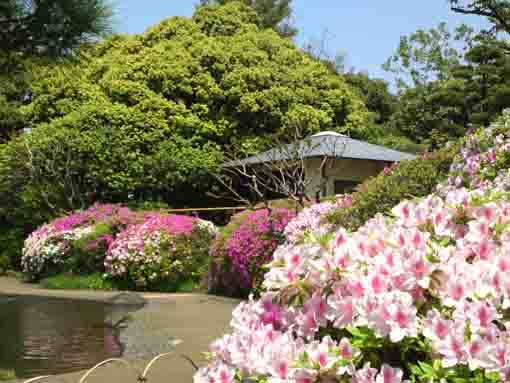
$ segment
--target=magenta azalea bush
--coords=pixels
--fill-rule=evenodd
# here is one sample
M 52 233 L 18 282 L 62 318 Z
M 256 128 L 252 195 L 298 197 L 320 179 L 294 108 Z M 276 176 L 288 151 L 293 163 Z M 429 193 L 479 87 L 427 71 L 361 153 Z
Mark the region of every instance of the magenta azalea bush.
M 196 218 L 185 216 L 152 214 L 142 223 L 130 226 L 119 234 L 110 245 L 105 260 L 106 274 L 116 280 L 123 281 L 127 287 L 148 290 L 174 290 L 178 282 L 193 279 L 197 280 L 207 264 L 210 244 L 216 233 L 214 225 Z
M 69 260 L 73 252 L 73 243 L 87 237 L 91 236 L 99 226 L 109 228 L 98 236 L 92 236 L 89 245 L 93 248 L 106 248 L 116 233 L 139 219 L 139 216 L 127 208 L 113 204 L 96 204 L 88 209 L 58 218 L 42 226 L 33 232 L 25 241 L 23 250 L 22 263 L 23 270 L 30 279 L 37 279 L 47 274 L 62 271 L 65 263 Z
M 104 273 L 104 277 L 119 283 L 119 287 L 148 289 L 165 284 L 165 288 L 170 289 L 181 278 L 195 277 L 207 263 L 210 243 L 217 231 L 211 223 L 194 218 L 176 215 L 163 215 L 157 212 L 147 211 L 133 211 L 120 205 L 106 204 L 96 204 L 86 210 L 74 213 L 54 220 L 36 230 L 26 239 L 23 251 L 22 266 L 26 275 L 33 280 L 62 272 L 71 272 L 77 274 Z
M 194 383 L 228 383 L 232 382 L 271 383 L 351 382 L 356 383 L 443 382 L 505 382 L 510 380 L 510 199 L 507 174 L 510 157 L 510 115 L 506 113 L 502 120 L 486 131 L 479 132 L 468 137 L 463 151 L 453 165 L 450 179 L 434 193 L 421 199 L 403 201 L 394 208 L 390 216 L 378 215 L 353 233 L 341 228 L 306 236 L 304 241 L 285 244 L 277 248 L 264 281 L 264 290 L 260 298 L 241 303 L 233 313 L 232 332 L 211 344 L 210 363 L 195 374 Z
M 260 284 L 265 271 L 264 266 L 272 260 L 272 255 L 277 247 L 284 239 L 283 234 L 286 226 L 296 214 L 285 208 L 271 209 L 271 214 L 265 209 L 243 212 L 235 216 L 223 231 L 219 233 L 211 247 L 211 251 L 210 290 L 233 296 L 247 296 L 250 291 L 257 288 Z

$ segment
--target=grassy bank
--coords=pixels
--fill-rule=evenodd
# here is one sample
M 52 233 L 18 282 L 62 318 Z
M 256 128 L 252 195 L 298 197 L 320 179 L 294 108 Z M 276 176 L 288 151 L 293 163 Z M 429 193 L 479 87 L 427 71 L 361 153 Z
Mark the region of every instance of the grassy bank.
M 57 290 L 98 290 L 102 291 L 125 290 L 121 287 L 117 286 L 112 282 L 104 279 L 100 273 L 93 273 L 95 274 L 85 275 L 60 274 L 43 279 L 39 283 L 42 288 Z M 163 288 L 162 291 L 167 292 L 178 292 L 182 293 L 187 292 L 194 292 L 200 290 L 200 284 L 192 280 L 185 280 L 170 288 L 172 289 Z

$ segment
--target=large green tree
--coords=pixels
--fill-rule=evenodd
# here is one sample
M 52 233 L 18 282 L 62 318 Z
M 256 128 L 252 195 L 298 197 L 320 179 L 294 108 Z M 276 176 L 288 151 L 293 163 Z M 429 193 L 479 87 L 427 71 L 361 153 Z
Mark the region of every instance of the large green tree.
M 25 65 L 15 58 L 11 57 L 0 56 L 0 66 L 4 69 L 0 74 L 0 143 L 7 141 L 14 133 L 21 130 L 24 125 L 24 120 L 19 108 L 22 104 L 24 98 L 28 91 L 28 84 L 26 80 Z
M 487 125 L 497 117 L 503 109 L 510 107 L 510 59 L 505 48 L 505 43 L 498 44 L 492 39 L 488 41 L 482 39 L 475 44 L 465 55 L 462 62 L 450 69 L 450 76 L 446 79 L 427 82 L 408 89 L 401 93 L 399 99 L 399 108 L 392 117 L 392 123 L 398 130 L 403 132 L 413 139 L 437 147 L 448 141 L 462 137 L 468 129 Z
M 81 48 L 81 60 L 60 65 L 32 82 L 33 101 L 21 109 L 33 132 L 13 141 L 9 146 L 6 162 L 17 196 L 44 204 L 53 209 L 69 209 L 86 203 L 89 194 L 100 200 L 124 201 L 130 198 L 161 198 L 175 206 L 206 204 L 203 194 L 211 189 L 205 174 L 221 161 L 221 150 L 230 146 L 248 154 L 271 144 L 271 137 L 282 136 L 298 127 L 306 134 L 324 130 L 338 130 L 361 138 L 366 134 L 368 114 L 362 100 L 342 78 L 295 47 L 291 40 L 283 38 L 274 31 L 258 27 L 258 15 L 243 3 L 233 2 L 223 6 L 200 6 L 191 19 L 179 17 L 168 19 L 139 36 L 119 36 Z
M 292 37 L 296 35 L 297 31 L 292 22 L 292 13 L 291 0 L 200 0 L 200 6 L 223 5 L 233 1 L 241 1 L 254 9 L 259 17 L 258 24 L 262 29 L 267 28 L 272 28 L 284 37 Z
M 4 141 L 24 128 L 25 122 L 19 108 L 23 103 L 30 101 L 30 82 L 35 72 L 57 59 L 70 56 L 81 43 L 104 37 L 110 30 L 110 23 L 111 9 L 105 0 L 5 0 L 0 2 L 0 142 Z
M 408 36 L 402 37 L 398 49 L 383 67 L 394 74 L 399 92 L 398 108 L 391 118 L 391 126 L 404 133 L 411 139 L 435 147 L 462 136 L 469 128 L 488 125 L 504 108 L 510 107 L 510 87 L 508 46 L 507 42 L 485 32 L 477 34 L 468 26 L 463 25 L 450 32 L 446 24 L 442 23 L 438 27 L 427 30 L 420 30 Z
M 342 75 L 347 83 L 359 92 L 367 108 L 372 114 L 372 120 L 377 124 L 384 124 L 388 122 L 395 111 L 397 106 L 397 97 L 390 92 L 388 83 L 384 79 L 370 78 L 368 74 L 363 72 L 347 72 Z
M 441 23 L 436 27 L 428 29 L 421 29 L 407 36 L 402 36 L 395 52 L 383 65 L 383 69 L 394 74 L 397 88 L 401 90 L 414 86 L 419 86 L 435 80 L 446 80 L 451 78 L 453 69 L 462 62 L 466 50 L 472 46 L 474 37 L 474 30 L 466 25 L 461 25 L 451 32 L 446 23 Z
M 62 56 L 85 41 L 103 36 L 110 28 L 111 7 L 103 0 L 3 0 L 0 5 L 0 46 L 3 50 L 20 52 L 32 55 L 39 55 L 44 54 Z

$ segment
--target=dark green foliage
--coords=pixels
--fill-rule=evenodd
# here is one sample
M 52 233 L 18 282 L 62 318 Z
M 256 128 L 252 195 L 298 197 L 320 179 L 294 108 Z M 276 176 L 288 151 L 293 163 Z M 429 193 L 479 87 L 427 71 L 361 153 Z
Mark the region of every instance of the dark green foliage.
M 19 108 L 23 103 L 28 94 L 29 86 L 28 82 L 29 78 L 29 71 L 30 61 L 23 59 L 13 52 L 9 52 L 0 49 L 0 143 L 5 142 L 14 134 L 23 129 L 25 122 L 22 114 Z
M 464 85 L 458 81 L 451 80 L 443 82 L 434 82 L 409 89 L 400 95 L 399 108 L 392 117 L 392 126 L 407 136 L 412 138 L 431 147 L 438 147 L 446 142 L 463 136 L 468 128 L 470 123 L 465 106 L 467 100 L 463 91 Z
M 414 153 L 420 153 L 426 149 L 426 145 L 421 144 L 417 144 L 418 138 L 412 135 L 406 135 L 396 124 L 392 124 L 391 120 L 396 111 L 399 110 L 398 97 L 391 93 L 387 82 L 381 79 L 374 79 L 363 73 L 348 72 L 341 75 L 346 82 L 354 88 L 363 100 L 370 114 L 370 118 L 369 127 L 362 138 L 367 141 L 376 144 L 385 146 L 405 152 Z
M 353 204 L 349 207 L 340 209 L 332 213 L 328 219 L 333 223 L 351 230 L 355 230 L 362 226 L 365 222 L 379 213 L 386 214 L 402 200 L 426 196 L 434 190 L 437 184 L 447 177 L 452 160 L 457 153 L 456 146 L 440 150 L 414 160 L 401 162 L 389 172 L 384 172 L 361 185 L 353 195 Z
M 488 18 L 489 21 L 494 24 L 495 32 L 502 31 L 510 33 L 510 1 L 506 0 L 449 0 L 452 11 L 462 14 L 482 16 Z
M 4 255 L 0 255 L 0 276 L 4 275 L 10 268 L 11 267 L 9 258 L 8 257 Z
M 489 125 L 495 118 L 499 116 L 504 109 L 510 107 L 510 58 L 506 42 L 480 37 L 478 43 L 467 52 L 465 58 L 467 63 L 457 66 L 454 70 L 454 79 L 458 79 L 462 83 L 463 87 L 462 91 L 466 100 L 466 107 L 471 124 L 476 128 Z
M 85 41 L 102 36 L 109 31 L 109 26 L 111 14 L 111 9 L 104 0 L 7 0 L 0 5 L 0 46 L 8 51 L 22 52 L 31 55 L 41 55 L 62 56 Z
M 391 116 L 396 111 L 398 98 L 390 93 L 387 82 L 381 79 L 371 79 L 366 73 L 358 72 L 360 73 L 351 72 L 343 74 L 346 82 L 351 85 L 354 89 L 358 90 L 368 110 L 373 113 L 373 121 L 377 124 L 382 124 L 388 122 Z
M 506 108 L 510 107 L 510 59 L 506 42 L 497 40 L 482 34 L 474 37 L 470 33 L 462 38 L 465 51 L 458 51 L 453 48 L 447 48 L 453 41 L 448 41 L 449 37 L 428 37 L 422 46 L 418 48 L 407 45 L 405 50 L 401 47 L 393 59 L 399 61 L 404 71 L 410 71 L 415 87 L 403 87 L 399 97 L 399 107 L 390 120 L 393 128 L 410 138 L 433 148 L 441 147 L 445 142 L 463 137 L 469 129 L 487 126 Z M 438 51 L 442 47 L 446 52 Z
M 15 132 L 20 131 L 23 127 L 24 122 L 21 114 L 18 109 L 16 104 L 9 102 L 5 95 L 0 95 L 0 141 L 5 141 Z
M 24 229 L 24 228 L 21 222 L 10 224 L 12 223 L 2 222 L 0 236 L 0 259 L 4 259 L 8 261 L 10 266 L 18 269 L 21 261 L 23 243 L 27 234 Z
M 7 153 L 8 145 L 0 143 L 0 199 L 2 202 L 0 205 L 0 256 L 5 256 L 10 260 L 11 266 L 17 269 L 19 268 L 24 239 L 31 232 L 48 218 L 47 211 L 43 209 L 34 208 L 34 202 L 29 193 L 25 194 L 25 201 L 20 192 L 20 180 L 9 170 L 7 158 Z
M 420 142 L 418 137 L 412 137 L 412 139 L 407 136 L 393 124 L 389 123 L 383 124 L 372 124 L 370 129 L 365 138 L 368 142 L 384 146 L 408 153 L 421 153 L 427 150 L 427 145 L 422 143 L 416 143 Z

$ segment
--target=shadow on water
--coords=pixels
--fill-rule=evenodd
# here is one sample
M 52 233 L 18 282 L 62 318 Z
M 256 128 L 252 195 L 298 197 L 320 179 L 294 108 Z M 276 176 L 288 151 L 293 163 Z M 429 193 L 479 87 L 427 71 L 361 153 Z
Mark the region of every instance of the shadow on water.
M 85 369 L 107 358 L 122 356 L 126 347 L 120 340 L 120 334 L 129 324 L 130 314 L 142 308 L 146 304 L 142 298 L 131 294 L 120 294 L 108 302 L 104 302 L 36 297 L 0 296 L 0 370 L 14 371 L 17 377 L 28 377 L 68 372 Z

